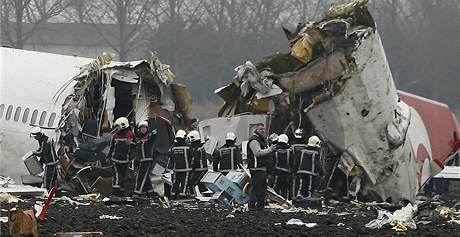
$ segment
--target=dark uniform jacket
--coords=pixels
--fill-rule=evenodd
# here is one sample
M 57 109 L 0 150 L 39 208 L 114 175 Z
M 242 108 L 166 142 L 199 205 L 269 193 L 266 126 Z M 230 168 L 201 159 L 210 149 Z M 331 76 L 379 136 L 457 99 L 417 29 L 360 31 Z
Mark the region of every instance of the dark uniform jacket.
M 231 170 L 235 170 L 238 168 L 238 164 L 242 164 L 242 160 L 240 148 L 236 145 L 231 143 L 227 143 L 215 151 L 214 158 L 213 167 L 214 171 L 227 172 Z
M 288 147 L 280 147 L 275 153 L 275 169 L 276 171 L 280 171 L 288 173 L 291 173 L 292 169 L 292 165 L 293 157 L 294 153 L 293 150 Z
M 185 172 L 192 171 L 192 166 L 193 160 L 192 153 L 190 149 L 190 148 L 185 141 L 181 141 L 183 142 L 176 142 L 169 152 L 169 158 L 167 167 L 169 170 L 173 170 L 175 172 Z
M 192 161 L 193 165 L 192 166 L 193 170 L 198 171 L 203 171 L 208 170 L 207 159 L 207 154 L 203 146 L 203 144 L 199 143 L 197 144 L 192 144 L 191 148 L 192 158 L 193 156 Z
M 308 147 L 308 149 L 302 151 L 300 159 L 297 170 L 298 175 L 299 174 L 304 174 L 313 175 L 317 176 L 320 169 L 320 158 L 319 153 L 316 149 L 312 147 Z
M 297 173 L 297 169 L 298 169 L 302 152 L 302 151 L 307 149 L 308 147 L 303 141 L 299 139 L 295 139 L 294 145 L 293 143 L 291 146 L 291 148 L 294 154 L 293 153 L 292 162 L 292 170 L 290 170 L 294 173 Z
M 153 161 L 154 144 L 156 139 L 156 130 L 147 133 L 141 136 L 137 137 L 136 142 L 137 157 L 138 157 L 140 162 L 147 161 Z
M 132 142 L 135 137 L 134 133 L 130 130 L 129 129 L 125 129 L 123 130 L 118 131 L 113 135 L 112 139 L 111 144 L 109 151 L 108 156 L 113 162 L 122 163 L 129 163 L 129 155 L 132 143 Z

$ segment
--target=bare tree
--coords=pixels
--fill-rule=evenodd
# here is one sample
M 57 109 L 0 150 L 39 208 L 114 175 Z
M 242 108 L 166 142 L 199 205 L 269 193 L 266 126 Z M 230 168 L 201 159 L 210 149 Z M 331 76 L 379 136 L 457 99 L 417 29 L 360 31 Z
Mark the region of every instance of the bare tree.
M 19 48 L 23 48 L 26 42 L 36 31 L 41 24 L 60 14 L 63 10 L 67 8 L 69 4 L 69 0 L 2 0 L 1 9 L 1 24 L 2 40 L 6 40 L 12 47 Z
M 91 11 L 93 11 L 94 4 L 91 4 L 89 0 L 79 0 L 75 1 L 71 1 L 71 3 L 69 6 L 61 15 L 64 20 L 68 22 L 83 23 L 87 23 L 88 21 L 88 16 Z
M 93 4 L 92 9 L 88 14 L 88 20 L 110 47 L 118 53 L 121 61 L 124 61 L 128 59 L 129 52 L 140 48 L 144 44 L 148 37 L 150 30 L 148 23 L 151 18 L 152 10 L 157 3 L 157 0 L 101 0 L 90 3 Z

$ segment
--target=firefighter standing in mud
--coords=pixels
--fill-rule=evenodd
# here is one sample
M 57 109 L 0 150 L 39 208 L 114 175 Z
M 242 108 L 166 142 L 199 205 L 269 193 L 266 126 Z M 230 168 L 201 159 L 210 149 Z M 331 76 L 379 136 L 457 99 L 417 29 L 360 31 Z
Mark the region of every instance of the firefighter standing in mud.
M 241 152 L 239 148 L 236 144 L 236 135 L 232 132 L 228 132 L 225 137 L 226 142 L 223 146 L 216 150 L 213 156 L 214 158 L 213 166 L 213 170 L 220 172 L 224 175 L 226 175 L 232 170 L 236 170 L 239 164 L 242 164 L 242 159 Z
M 138 131 L 136 139 L 137 156 L 139 163 L 138 171 L 137 173 L 134 194 L 138 196 L 146 194 L 147 197 L 152 198 L 156 198 L 159 196 L 154 191 L 150 178 L 150 174 L 153 168 L 154 162 L 153 154 L 154 150 L 154 143 L 156 139 L 156 128 L 149 133 L 149 126 L 148 122 L 144 120 L 139 122 L 137 126 Z
M 248 167 L 250 171 L 251 177 L 251 186 L 249 198 L 249 210 L 262 210 L 265 206 L 266 197 L 267 181 L 267 171 L 269 167 L 270 159 L 272 159 L 272 154 L 276 149 L 276 145 L 268 146 L 267 142 L 264 136 L 265 128 L 263 124 L 257 124 L 253 136 L 249 140 L 247 150 Z
M 294 154 L 293 150 L 289 146 L 289 137 L 285 134 L 281 134 L 278 138 L 277 149 L 274 156 L 274 170 L 275 175 L 274 186 L 274 190 L 283 197 L 287 199 L 291 199 L 292 175 L 291 169 L 292 163 L 292 159 Z
M 169 158 L 167 168 L 168 170 L 173 171 L 172 178 L 172 184 L 173 182 L 171 193 L 172 197 L 185 196 L 187 189 L 189 186 L 190 177 L 192 169 L 192 156 L 190 148 L 186 141 L 186 137 L 187 133 L 183 130 L 179 130 L 176 132 L 175 141 L 173 146 L 169 152 Z
M 33 156 L 34 155 L 40 158 L 40 163 L 45 166 L 43 178 L 42 187 L 48 189 L 48 193 L 54 185 L 57 179 L 57 167 L 58 161 L 56 153 L 54 147 L 54 143 L 52 139 L 47 136 L 42 132 L 40 127 L 32 127 L 30 135 L 39 142 L 39 149 L 33 152 Z
M 311 136 L 308 140 L 308 146 L 306 150 L 302 150 L 299 162 L 297 165 L 297 177 L 296 183 L 298 186 L 294 195 L 298 196 L 307 197 L 311 197 L 314 189 L 314 177 L 319 175 L 319 172 L 321 172 L 320 161 L 320 157 L 319 150 L 321 143 L 320 139 L 316 136 Z
M 129 163 L 130 161 L 129 156 L 132 143 L 135 137 L 134 133 L 130 130 L 129 120 L 125 117 L 121 117 L 115 120 L 116 131 L 113 135 L 109 151 L 107 158 L 112 162 L 113 176 L 112 181 L 113 195 L 120 197 L 124 196 L 125 188 L 125 180 L 127 175 Z
M 298 168 L 300 161 L 302 151 L 308 148 L 305 141 L 304 136 L 303 129 L 296 129 L 294 133 L 294 139 L 291 145 L 291 148 L 293 152 L 291 171 L 292 173 L 292 189 L 291 191 L 293 195 L 292 199 L 298 193 L 299 187 L 297 173 Z
M 195 194 L 195 188 L 197 185 L 201 194 L 207 190 L 205 186 L 200 182 L 201 180 L 208 170 L 207 158 L 207 154 L 202 144 L 199 132 L 195 130 L 189 132 L 188 137 L 190 143 L 190 147 L 192 156 L 192 166 L 193 170 L 191 176 L 190 184 L 189 188 L 191 194 Z

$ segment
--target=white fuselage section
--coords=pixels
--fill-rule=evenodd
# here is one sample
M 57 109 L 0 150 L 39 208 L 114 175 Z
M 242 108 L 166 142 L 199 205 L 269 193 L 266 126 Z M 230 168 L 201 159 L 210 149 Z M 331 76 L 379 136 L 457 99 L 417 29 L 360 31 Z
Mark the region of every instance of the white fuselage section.
M 31 150 L 35 150 L 39 147 L 37 142 L 28 135 L 32 124 L 44 127 L 56 128 L 59 122 L 62 103 L 72 89 L 73 82 L 57 100 L 52 99 L 64 84 L 80 71 L 80 67 L 92 61 L 93 59 L 77 57 L 6 48 L 1 48 L 0 61 L 1 70 L 0 86 L 1 90 L 0 103 L 0 175 L 14 178 L 16 182 L 21 183 L 21 175 L 29 174 L 21 159 L 24 154 Z M 44 129 L 45 133 L 55 140 L 55 131 L 51 129 Z

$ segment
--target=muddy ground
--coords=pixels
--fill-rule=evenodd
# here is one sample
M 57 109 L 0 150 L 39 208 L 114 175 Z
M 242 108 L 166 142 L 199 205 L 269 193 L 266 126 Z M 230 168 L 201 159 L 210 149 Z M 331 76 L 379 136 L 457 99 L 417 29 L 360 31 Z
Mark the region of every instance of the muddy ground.
M 282 213 L 280 209 L 268 209 L 264 211 L 252 212 L 233 211 L 233 208 L 225 208 L 209 205 L 197 204 L 193 202 L 177 203 L 170 208 L 161 208 L 158 204 L 145 201 L 139 202 L 133 205 L 106 205 L 99 201 L 87 206 L 52 204 L 45 220 L 39 222 L 39 230 L 40 236 L 51 236 L 57 232 L 86 231 L 101 231 L 106 236 L 396 236 L 400 235 L 421 237 L 426 236 L 460 236 L 460 225 L 448 224 L 446 219 L 436 216 L 427 218 L 432 222 L 426 225 L 419 223 L 416 230 L 409 230 L 405 233 L 399 234 L 388 226 L 374 231 L 363 226 L 377 216 L 375 208 L 348 203 L 335 203 L 319 210 L 319 213 Z M 1 204 L 2 216 L 6 216 L 9 209 L 14 207 L 25 208 L 33 206 L 34 201 L 30 199 L 27 203 L 13 204 Z M 306 223 L 318 223 L 317 227 L 310 228 L 303 226 L 285 225 L 292 218 L 297 218 Z M 110 215 L 123 217 L 119 220 L 98 219 L 102 215 Z M 1 224 L 1 236 L 9 236 L 7 224 Z M 231 213 L 235 217 L 228 217 Z M 422 219 L 418 217 L 418 222 Z

